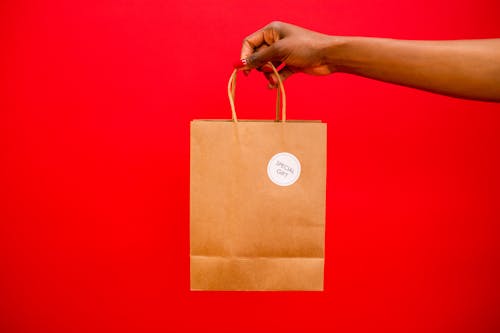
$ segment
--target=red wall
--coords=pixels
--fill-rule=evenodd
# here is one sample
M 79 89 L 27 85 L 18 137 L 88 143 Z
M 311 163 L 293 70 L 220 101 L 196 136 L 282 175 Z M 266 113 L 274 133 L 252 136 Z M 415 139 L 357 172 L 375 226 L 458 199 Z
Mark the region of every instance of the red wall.
M 179 332 L 183 331 L 256 332 L 494 332 L 500 331 L 500 104 L 460 100 L 342 74 L 325 77 L 295 76 L 286 82 L 290 119 L 321 119 L 329 124 L 325 293 L 189 293 L 189 151 L 189 120 L 196 118 L 229 118 L 230 112 L 225 89 L 233 61 L 238 58 L 242 38 L 272 20 L 280 19 L 329 33 L 415 39 L 442 39 L 500 37 L 500 2 L 494 0 L 348 1 L 201 1 L 1 1 L 0 6 L 0 332 Z M 240 77 L 238 89 L 238 109 L 241 118 L 271 118 L 274 98 L 260 74 L 252 73 L 249 78 Z

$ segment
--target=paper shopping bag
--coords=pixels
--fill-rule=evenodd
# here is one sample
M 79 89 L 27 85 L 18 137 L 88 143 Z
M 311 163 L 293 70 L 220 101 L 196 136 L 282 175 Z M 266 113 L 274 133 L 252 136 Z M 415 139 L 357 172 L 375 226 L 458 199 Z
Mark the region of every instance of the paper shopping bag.
M 228 90 L 233 114 L 232 120 L 195 120 L 191 121 L 190 162 L 190 266 L 191 290 L 323 290 L 325 217 L 326 165 L 326 124 L 319 121 L 286 121 L 285 94 L 281 81 L 280 86 L 282 101 L 282 121 L 238 121 L 234 107 L 234 89 L 235 71 L 231 77 Z

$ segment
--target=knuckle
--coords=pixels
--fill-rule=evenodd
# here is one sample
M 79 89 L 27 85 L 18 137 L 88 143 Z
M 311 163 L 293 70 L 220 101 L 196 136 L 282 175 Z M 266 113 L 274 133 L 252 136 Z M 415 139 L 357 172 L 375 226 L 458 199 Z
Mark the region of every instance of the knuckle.
M 251 66 L 259 66 L 259 58 L 257 54 L 256 53 L 252 53 L 247 59 L 247 64 Z
M 283 23 L 280 21 L 271 21 L 273 22 L 269 23 L 267 27 L 270 29 L 279 30 L 282 28 Z
M 252 45 L 251 41 L 250 40 L 250 36 L 248 36 L 244 38 L 242 42 L 243 45 Z

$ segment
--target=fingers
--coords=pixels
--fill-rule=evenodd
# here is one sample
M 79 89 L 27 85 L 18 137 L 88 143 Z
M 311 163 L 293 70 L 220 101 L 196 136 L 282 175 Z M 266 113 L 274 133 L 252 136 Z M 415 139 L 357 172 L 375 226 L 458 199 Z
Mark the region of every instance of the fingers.
M 256 68 L 260 71 L 267 72 L 271 72 L 273 71 L 271 66 L 269 62 L 265 62 L 261 65 L 259 67 L 259 63 L 255 64 L 255 59 L 252 58 L 254 58 L 256 53 L 257 53 L 257 58 L 259 55 L 266 54 L 261 52 L 270 47 L 266 44 L 264 44 L 259 47 L 255 49 L 253 54 L 252 54 L 246 59 L 246 63 L 249 67 Z
M 280 40 L 280 34 L 279 30 L 280 26 L 279 22 L 274 22 L 246 37 L 243 42 L 240 59 L 245 59 L 247 69 L 254 68 L 258 68 L 269 61 L 276 60 L 270 58 L 275 55 L 275 51 L 274 44 Z M 269 48 L 272 50 L 267 50 Z
M 241 52 L 240 59 L 246 59 L 258 48 L 265 44 L 264 41 L 264 32 L 263 28 L 244 39 Z
M 272 89 L 273 88 L 277 88 L 279 85 L 278 79 L 275 73 L 271 70 L 271 72 L 264 71 L 264 75 L 268 81 L 268 88 Z M 284 68 L 279 71 L 279 76 L 280 74 L 281 81 L 284 81 L 289 77 L 295 73 L 293 70 L 288 67 L 285 66 Z
M 269 87 L 274 89 L 278 84 L 278 79 L 269 63 L 273 63 L 277 67 L 286 59 L 286 48 L 282 40 L 285 36 L 285 31 L 287 31 L 287 25 L 281 22 L 272 22 L 263 28 L 250 35 L 244 39 L 240 57 L 241 61 L 235 67 L 241 69 L 247 74 L 252 69 L 256 68 L 263 72 L 269 83 Z M 281 79 L 285 80 L 295 72 L 289 68 L 285 66 L 279 73 Z
M 278 41 L 268 47 L 264 47 L 259 49 L 250 55 L 246 59 L 248 69 L 256 68 L 260 68 L 266 64 L 270 62 L 274 63 L 279 64 L 284 61 L 284 55 L 282 54 L 281 41 Z
M 279 73 L 282 80 L 283 81 L 285 80 L 295 73 L 293 70 L 288 67 L 284 67 Z

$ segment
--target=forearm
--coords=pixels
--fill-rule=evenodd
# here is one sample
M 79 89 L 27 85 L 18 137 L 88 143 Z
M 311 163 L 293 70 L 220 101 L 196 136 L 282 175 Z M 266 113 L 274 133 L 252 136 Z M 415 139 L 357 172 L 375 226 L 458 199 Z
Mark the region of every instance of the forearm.
M 457 97 L 494 101 L 500 101 L 500 39 L 467 40 L 447 41 L 417 41 L 359 37 L 333 37 L 331 46 L 325 52 L 325 57 L 332 70 L 349 73 L 397 84 L 408 86 Z

